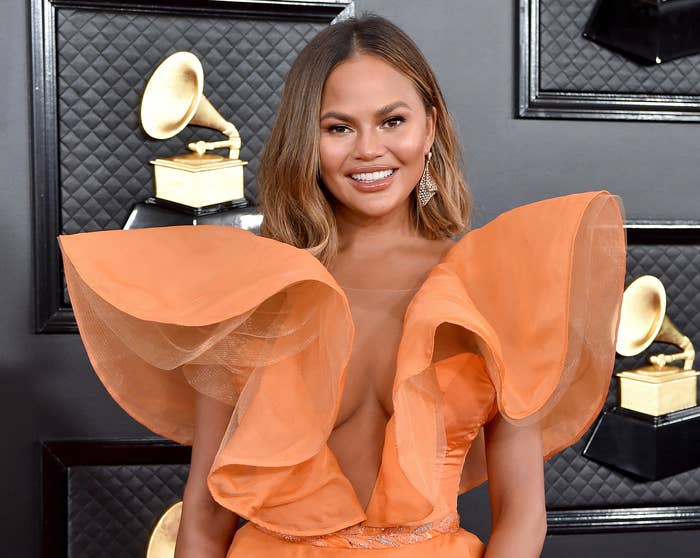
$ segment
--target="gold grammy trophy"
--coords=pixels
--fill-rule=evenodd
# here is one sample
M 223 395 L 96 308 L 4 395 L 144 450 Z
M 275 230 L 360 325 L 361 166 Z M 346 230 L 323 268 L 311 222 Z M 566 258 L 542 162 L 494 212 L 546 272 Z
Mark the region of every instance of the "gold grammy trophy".
M 243 167 L 248 163 L 239 159 L 241 139 L 236 126 L 222 117 L 203 94 L 204 79 L 202 66 L 196 55 L 182 50 L 171 55 L 161 62 L 147 83 L 141 105 L 141 123 L 147 134 L 155 139 L 165 139 L 175 136 L 189 124 L 216 129 L 229 137 L 225 140 L 213 142 L 196 141 L 187 145 L 192 153 L 157 159 L 151 161 L 155 168 L 155 192 L 156 198 L 191 208 L 199 208 L 221 204 L 233 205 L 237 202 L 244 202 L 244 184 Z M 228 157 L 207 152 L 219 148 L 229 148 Z
M 182 501 L 179 501 L 168 508 L 159 519 L 151 534 L 146 551 L 146 558 L 173 558 L 174 556 L 178 532 L 181 519 L 182 507 Z
M 649 356 L 648 360 L 650 364 L 636 369 L 619 372 L 619 407 L 654 416 L 658 416 L 692 407 L 697 405 L 697 372 L 693 368 L 695 353 L 693 345 L 689 338 L 681 333 L 666 315 L 666 292 L 660 280 L 650 275 L 643 275 L 631 282 L 624 290 L 616 350 L 621 356 L 633 356 L 641 353 L 655 341 L 677 345 L 682 351 L 672 354 L 658 354 Z M 669 365 L 680 360 L 684 361 L 682 367 Z
M 689 338 L 681 333 L 666 315 L 666 291 L 657 277 L 643 275 L 631 282 L 624 291 L 621 310 L 616 349 L 621 356 L 639 355 L 655 341 L 677 345 L 682 351 L 669 354 L 656 354 L 648 357 L 649 365 L 616 373 L 619 380 L 619 400 L 617 406 L 602 411 L 582 452 L 585 457 L 631 475 L 636 479 L 655 480 L 671 476 L 700 466 L 700 409 L 697 405 L 697 371 L 693 370 L 695 351 Z M 677 361 L 682 361 L 682 367 L 670 364 Z

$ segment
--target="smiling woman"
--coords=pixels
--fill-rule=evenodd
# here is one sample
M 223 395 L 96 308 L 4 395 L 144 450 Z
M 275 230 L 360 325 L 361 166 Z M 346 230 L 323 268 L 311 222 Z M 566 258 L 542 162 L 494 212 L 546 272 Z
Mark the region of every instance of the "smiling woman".
M 606 191 L 563 196 L 513 209 L 482 228 L 467 232 L 470 197 L 460 170 L 458 144 L 437 82 L 420 51 L 404 33 L 382 18 L 368 17 L 332 25 L 309 43 L 289 72 L 277 120 L 264 154 L 261 178 L 264 238 L 228 227 L 175 227 L 86 234 L 60 238 L 71 299 L 91 362 L 116 401 L 155 432 L 194 445 L 175 557 L 322 558 L 351 558 L 531 558 L 539 555 L 546 530 L 542 460 L 574 442 L 587 429 L 603 403 L 612 366 L 625 268 L 625 244 L 619 202 Z M 488 545 L 459 527 L 456 496 L 489 478 L 493 528 Z M 250 521 L 235 532 L 237 515 Z
M 440 252 L 446 240 L 468 230 L 471 199 L 461 168 L 461 148 L 437 81 L 425 58 L 410 38 L 392 23 L 373 15 L 361 19 L 331 26 L 320 33 L 298 57 L 288 75 L 276 122 L 264 152 L 259 179 L 261 186 L 260 202 L 265 218 L 261 228 L 262 234 L 308 250 L 328 266 L 335 259 L 343 239 L 341 214 L 348 216 L 358 209 L 363 215 L 392 219 L 417 240 L 439 240 L 432 249 Z M 424 170 L 429 152 L 431 178 L 439 190 L 429 204 L 421 206 L 415 188 Z
M 339 211 L 357 212 L 368 216 L 385 214 L 388 208 L 402 207 L 422 175 L 435 135 L 435 108 L 426 108 L 413 83 L 404 75 L 380 58 L 367 54 L 358 54 L 335 68 L 328 77 L 323 90 L 321 110 L 320 163 L 321 181 L 339 203 Z

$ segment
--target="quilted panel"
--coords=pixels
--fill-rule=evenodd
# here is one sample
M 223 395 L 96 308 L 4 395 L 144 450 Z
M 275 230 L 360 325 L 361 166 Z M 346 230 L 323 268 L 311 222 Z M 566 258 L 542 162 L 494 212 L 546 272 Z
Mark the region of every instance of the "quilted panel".
M 243 139 L 241 158 L 250 161 L 246 171 L 246 197 L 253 202 L 258 197 L 255 176 L 260 152 L 270 130 L 286 73 L 299 51 L 326 24 L 297 21 L 272 21 L 215 17 L 176 16 L 62 8 L 57 10 L 56 24 L 60 180 L 62 232 L 67 233 L 122 228 L 134 204 L 151 196 L 153 192 L 152 169 L 148 161 L 158 156 L 168 156 L 185 151 L 188 141 L 224 139 L 221 133 L 191 126 L 170 140 L 151 140 L 139 126 L 139 109 L 142 92 L 153 68 L 166 56 L 178 50 L 191 50 L 203 62 L 205 79 L 204 93 L 223 116 L 236 124 Z
M 592 0 L 539 0 L 540 66 L 540 90 L 566 92 L 700 95 L 700 55 L 680 59 L 649 67 L 639 65 L 584 38 L 582 33 L 596 2 Z
M 590 435 L 590 431 L 576 444 L 553 457 L 545 466 L 546 498 L 548 509 L 555 509 L 669 505 L 674 504 L 700 504 L 700 469 L 691 470 L 668 478 L 649 482 L 638 482 L 583 457 L 581 453 Z M 700 276 L 697 272 L 700 268 L 700 245 L 629 245 L 628 250 L 628 264 L 627 281 L 643 274 L 651 274 L 660 278 L 666 288 L 668 299 L 667 313 L 671 320 L 699 346 L 698 337 L 700 330 Z M 638 367 L 644 363 L 644 357 L 617 358 L 616 370 Z M 617 399 L 617 381 L 613 379 L 606 403 L 607 407 L 613 406 Z M 669 351 L 669 345 L 652 344 L 647 353 Z
M 136 557 L 145 555 L 145 549 L 153 527 L 166 508 L 181 499 L 188 473 L 188 465 L 131 465 L 127 466 L 71 466 L 68 471 L 68 558 L 102 558 L 106 556 Z

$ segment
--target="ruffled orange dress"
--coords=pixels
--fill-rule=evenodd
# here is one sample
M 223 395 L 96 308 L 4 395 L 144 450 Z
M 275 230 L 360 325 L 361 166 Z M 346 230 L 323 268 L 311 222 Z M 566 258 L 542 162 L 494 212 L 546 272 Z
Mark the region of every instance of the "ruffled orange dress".
M 356 329 L 347 295 L 321 263 L 303 250 L 235 228 L 219 226 L 180 226 L 59 236 L 69 293 L 81 335 L 93 367 L 114 399 L 133 417 L 157 433 L 187 445 L 192 442 L 194 390 L 236 406 L 207 480 L 212 495 L 221 505 L 250 520 L 235 536 L 228 556 L 292 558 L 401 557 L 477 558 L 485 551 L 477 537 L 457 527 L 457 495 L 487 479 L 482 426 L 498 412 L 510 422 L 541 424 L 545 458 L 573 443 L 588 429 L 604 402 L 611 374 L 625 272 L 625 239 L 620 201 L 604 190 L 557 197 L 515 208 L 463 236 L 433 269 L 407 305 L 401 324 L 392 395 L 393 413 L 386 427 L 381 465 L 369 503 L 364 509 L 327 443 L 337 417 Z M 466 350 L 435 361 L 433 348 L 440 343 L 438 325 L 450 323 L 470 331 L 481 354 Z

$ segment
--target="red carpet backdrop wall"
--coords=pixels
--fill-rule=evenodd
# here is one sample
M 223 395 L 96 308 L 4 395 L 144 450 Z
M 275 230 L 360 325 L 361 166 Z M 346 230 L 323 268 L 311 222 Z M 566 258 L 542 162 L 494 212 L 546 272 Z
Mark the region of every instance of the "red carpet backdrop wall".
M 255 199 L 257 159 L 270 126 L 288 64 L 309 38 L 348 6 L 332 2 L 268 7 L 254 15 L 246 2 L 199 2 L 200 11 L 187 11 L 188 2 L 99 2 L 56 0 L 0 3 L 0 65 L 3 101 L 0 105 L 0 181 L 3 272 L 0 276 L 3 318 L 0 322 L 0 407 L 6 432 L 0 480 L 4 502 L 0 531 L 6 555 L 16 557 L 138 555 L 136 538 L 145 536 L 162 506 L 177 498 L 186 474 L 187 451 L 159 441 L 118 408 L 93 374 L 75 328 L 55 244 L 55 234 L 123 227 L 132 205 L 152 194 L 150 158 L 170 154 L 199 134 L 189 130 L 166 142 L 149 139 L 139 127 L 137 107 L 150 70 L 166 55 L 181 48 L 194 51 L 204 63 L 206 95 L 220 112 L 238 125 L 244 140 L 247 198 Z M 355 13 L 371 11 L 390 18 L 414 37 L 434 68 L 464 142 L 468 181 L 475 194 L 475 226 L 514 206 L 555 195 L 604 188 L 622 196 L 630 225 L 628 278 L 647 272 L 660 276 L 669 293 L 669 316 L 697 344 L 700 340 L 700 276 L 697 126 L 690 117 L 674 122 L 640 120 L 630 109 L 618 119 L 546 104 L 579 94 L 685 95 L 692 104 L 697 93 L 698 56 L 643 70 L 579 36 L 594 0 L 516 0 L 500 2 L 469 0 L 354 0 Z M 551 460 L 546 469 L 550 532 L 543 556 L 657 556 L 672 549 L 675 557 L 696 556 L 699 542 L 700 470 L 693 470 L 658 481 L 640 482 L 582 457 L 584 440 Z M 462 525 L 488 538 L 488 496 L 484 485 L 460 498 Z M 104 540 L 95 535 L 94 521 L 114 526 Z M 617 368 L 639 365 L 641 359 L 618 359 Z M 607 405 L 613 405 L 618 394 L 613 383 Z

